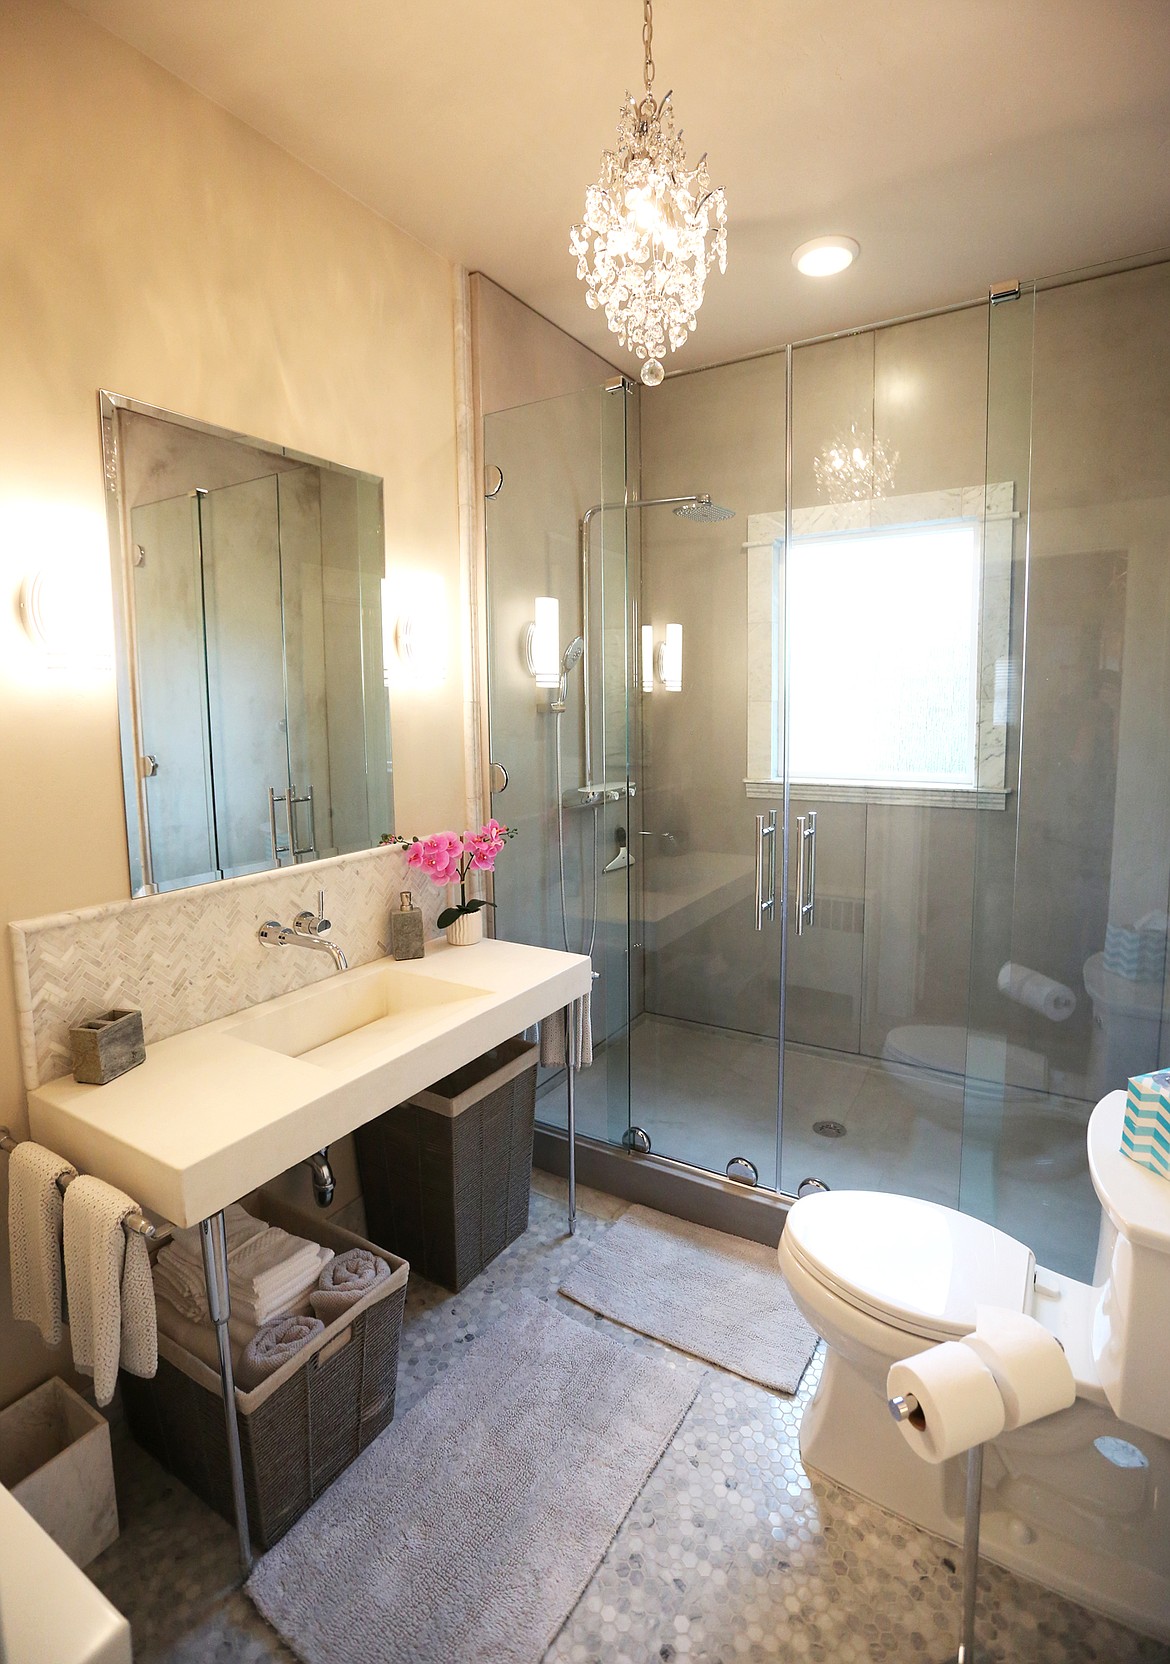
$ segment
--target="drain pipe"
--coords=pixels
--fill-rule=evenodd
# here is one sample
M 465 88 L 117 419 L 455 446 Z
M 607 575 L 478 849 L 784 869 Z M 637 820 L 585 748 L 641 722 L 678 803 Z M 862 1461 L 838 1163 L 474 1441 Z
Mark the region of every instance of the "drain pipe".
M 335 1179 L 329 1159 L 328 1147 L 305 1158 L 305 1164 L 310 1167 L 315 1198 L 317 1205 L 322 1208 L 328 1207 L 333 1200 L 335 1192 Z

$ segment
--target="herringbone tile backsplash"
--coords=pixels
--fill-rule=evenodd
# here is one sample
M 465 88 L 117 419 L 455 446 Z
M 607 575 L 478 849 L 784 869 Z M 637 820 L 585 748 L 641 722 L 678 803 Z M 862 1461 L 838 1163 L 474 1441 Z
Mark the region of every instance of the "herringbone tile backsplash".
M 332 938 L 342 947 L 352 968 L 388 953 L 390 912 L 403 889 L 413 889 L 429 938 L 439 934 L 435 921 L 447 895 L 408 871 L 401 850 L 385 848 L 222 882 L 11 924 L 23 1068 L 28 1090 L 72 1070 L 69 1028 L 115 1006 L 141 1009 L 148 1044 L 335 974 L 326 954 L 264 947 L 257 938 L 258 927 L 269 918 L 288 925 L 301 909 L 315 909 L 318 889 L 324 888 Z

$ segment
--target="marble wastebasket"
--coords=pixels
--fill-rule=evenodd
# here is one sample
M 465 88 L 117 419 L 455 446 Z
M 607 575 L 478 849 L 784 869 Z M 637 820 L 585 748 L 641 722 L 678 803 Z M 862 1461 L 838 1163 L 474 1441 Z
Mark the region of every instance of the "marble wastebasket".
M 84 1567 L 117 1538 L 119 1529 L 115 1498 L 109 1427 L 104 1417 L 59 1378 L 52 1378 L 0 1413 L 0 1482 L 79 1567 Z

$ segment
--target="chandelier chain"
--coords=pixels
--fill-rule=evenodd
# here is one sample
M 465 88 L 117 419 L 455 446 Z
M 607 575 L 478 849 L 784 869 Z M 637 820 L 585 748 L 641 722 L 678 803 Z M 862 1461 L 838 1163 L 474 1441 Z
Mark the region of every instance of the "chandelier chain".
M 655 66 L 652 53 L 653 27 L 652 0 L 644 0 L 644 21 L 642 35 L 644 47 L 644 82 L 647 99 L 651 97 L 651 91 L 655 73 Z

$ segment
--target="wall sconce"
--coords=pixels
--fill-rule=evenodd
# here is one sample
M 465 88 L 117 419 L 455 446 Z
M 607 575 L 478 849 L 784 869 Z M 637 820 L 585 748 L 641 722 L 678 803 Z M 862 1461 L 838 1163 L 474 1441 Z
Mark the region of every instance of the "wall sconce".
M 653 692 L 654 674 L 654 654 L 652 625 L 644 624 L 641 628 L 641 681 L 643 693 Z
M 446 681 L 448 670 L 448 624 L 445 589 L 442 578 L 433 573 L 395 574 L 393 581 L 384 578 L 382 586 L 383 625 L 383 652 L 386 686 L 391 685 L 390 646 L 392 641 L 400 663 L 412 683 L 421 686 L 437 686 Z
M 559 641 L 559 603 L 554 597 L 537 597 L 534 604 L 535 618 L 525 629 L 522 640 L 524 660 L 527 670 L 540 688 L 558 688 L 561 671 L 561 657 Z
M 25 633 L 53 667 L 67 669 L 83 667 L 92 670 L 109 670 L 112 666 L 109 590 L 103 586 L 102 575 L 75 561 L 55 561 L 30 572 L 22 582 L 19 594 L 19 611 Z
M 659 680 L 666 691 L 682 692 L 682 625 L 670 622 L 666 628 L 666 639 L 657 647 L 656 666 Z

